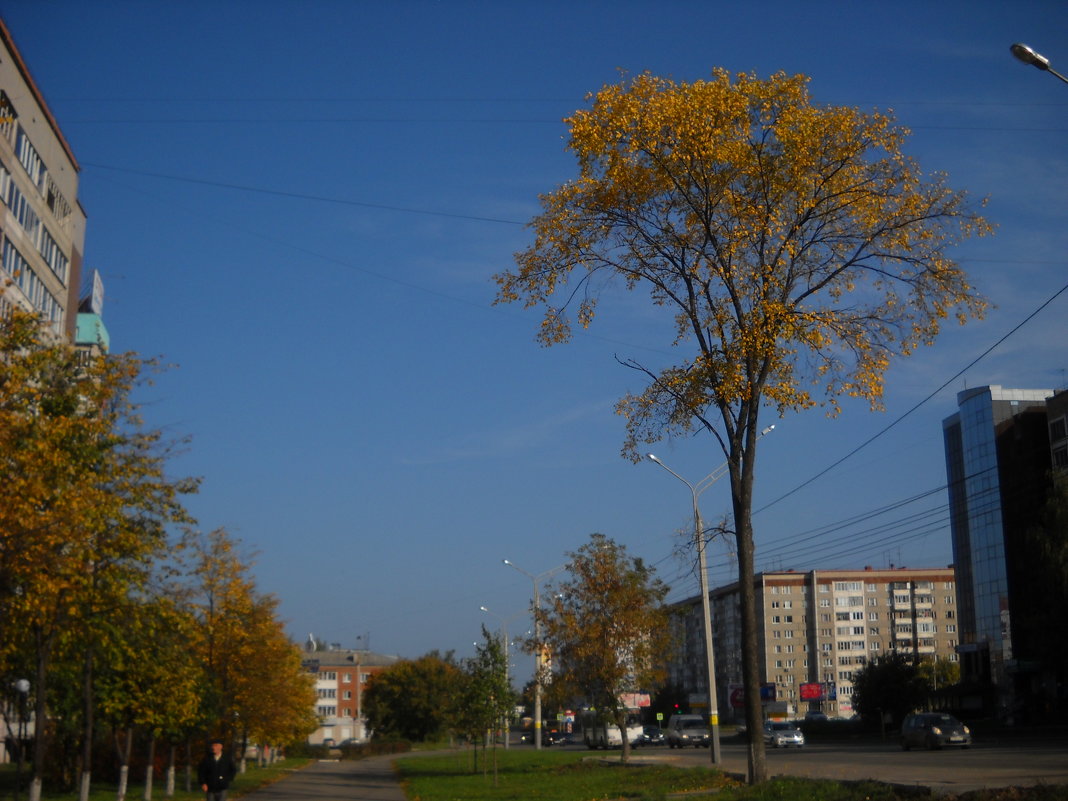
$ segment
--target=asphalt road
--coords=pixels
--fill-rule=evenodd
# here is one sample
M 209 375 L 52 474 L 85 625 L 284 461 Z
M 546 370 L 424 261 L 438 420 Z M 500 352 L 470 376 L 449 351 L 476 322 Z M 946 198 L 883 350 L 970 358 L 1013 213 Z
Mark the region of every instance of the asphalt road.
M 767 762 L 770 775 L 787 775 L 845 780 L 871 779 L 899 784 L 926 786 L 938 791 L 959 792 L 976 789 L 1043 784 L 1068 784 L 1068 741 L 1032 742 L 1007 745 L 978 743 L 967 749 L 919 750 L 903 751 L 895 742 L 810 744 L 801 749 L 767 749 Z M 710 752 L 706 749 L 673 750 L 662 747 L 635 750 L 639 759 L 667 760 L 682 765 L 710 765 Z M 747 770 L 746 745 L 737 743 L 722 743 L 723 769 L 744 777 Z

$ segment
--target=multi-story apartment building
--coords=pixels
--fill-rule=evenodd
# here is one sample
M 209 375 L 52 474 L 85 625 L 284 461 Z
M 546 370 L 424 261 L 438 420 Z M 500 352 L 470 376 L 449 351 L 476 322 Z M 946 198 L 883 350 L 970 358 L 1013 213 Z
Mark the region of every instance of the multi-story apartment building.
M 956 585 L 953 567 L 912 569 L 902 568 L 759 573 L 753 578 L 757 602 L 759 652 L 763 667 L 764 697 L 770 712 L 791 717 L 816 708 L 832 716 L 852 716 L 853 675 L 873 658 L 892 651 L 915 654 L 922 658 L 957 659 Z M 741 715 L 742 646 L 739 584 L 735 583 L 711 591 L 717 699 L 721 716 Z M 698 708 L 708 697 L 699 596 L 676 605 L 680 648 L 669 666 L 669 681 L 690 693 Z
M 0 20 L 0 313 L 14 303 L 38 313 L 56 339 L 74 340 L 86 219 L 77 199 L 79 165 L 2 20 Z
M 1050 599 L 1034 579 L 1045 566 L 1044 551 L 1034 533 L 1041 531 L 1052 466 L 1068 464 L 1068 443 L 1065 436 L 1066 393 L 1055 394 L 1050 389 L 1011 389 L 991 384 L 957 393 L 958 411 L 943 421 L 954 555 L 958 575 L 960 603 L 962 691 L 970 693 L 970 704 L 1007 718 L 1036 714 L 1058 698 L 1064 704 L 1066 666 L 1048 658 L 1049 626 L 1034 621 L 1049 621 Z
M 380 654 L 367 650 L 349 650 L 334 646 L 327 650 L 306 650 L 302 664 L 306 670 L 315 674 L 317 695 L 316 714 L 320 722 L 319 728 L 308 737 L 308 743 L 317 744 L 332 741 L 339 743 L 351 740 L 363 742 L 369 734 L 362 712 L 362 694 L 372 677 L 399 661 L 398 657 Z

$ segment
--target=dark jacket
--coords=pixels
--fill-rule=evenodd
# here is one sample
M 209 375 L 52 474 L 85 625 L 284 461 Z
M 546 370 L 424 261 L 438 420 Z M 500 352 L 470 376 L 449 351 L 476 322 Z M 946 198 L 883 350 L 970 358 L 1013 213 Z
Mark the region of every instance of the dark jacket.
M 236 767 L 230 756 L 224 751 L 216 761 L 213 754 L 207 754 L 201 762 L 198 768 L 198 779 L 200 785 L 207 785 L 209 791 L 216 792 L 227 789 L 236 774 Z

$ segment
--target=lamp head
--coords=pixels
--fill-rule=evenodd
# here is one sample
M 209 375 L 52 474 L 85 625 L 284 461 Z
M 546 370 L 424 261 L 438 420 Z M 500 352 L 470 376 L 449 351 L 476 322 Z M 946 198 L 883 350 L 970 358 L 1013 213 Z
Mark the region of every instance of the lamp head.
M 1012 53 L 1016 58 L 1024 63 L 1032 65 L 1041 70 L 1046 71 L 1050 70 L 1050 63 L 1048 59 L 1035 51 L 1027 45 L 1020 43 L 1014 43 L 1010 48 Z
M 646 458 L 655 463 L 662 464 L 660 460 L 652 453 L 646 454 Z

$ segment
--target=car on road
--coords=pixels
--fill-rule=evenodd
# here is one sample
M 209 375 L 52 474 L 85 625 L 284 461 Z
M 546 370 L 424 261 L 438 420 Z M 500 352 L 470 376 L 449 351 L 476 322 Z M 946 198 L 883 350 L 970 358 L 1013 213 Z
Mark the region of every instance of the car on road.
M 815 710 L 811 710 L 805 713 L 805 722 L 813 722 L 817 723 L 822 722 L 827 722 L 829 719 L 825 712 Z
M 683 748 L 688 746 L 699 747 L 710 747 L 709 727 L 702 715 L 690 714 L 676 714 L 669 718 L 667 730 L 667 745 L 672 748 Z
M 805 745 L 804 735 L 793 722 L 767 721 L 764 727 L 764 742 L 776 748 L 793 746 L 800 748 Z
M 642 734 L 631 744 L 637 746 L 644 746 L 663 745 L 666 741 L 666 737 L 663 731 L 659 726 L 653 725 L 648 725 L 643 727 Z
M 970 729 L 951 714 L 930 712 L 932 713 L 918 713 L 907 716 L 902 724 L 901 735 L 901 746 L 906 751 L 913 747 L 923 747 L 933 750 L 948 746 L 971 747 L 972 739 Z

